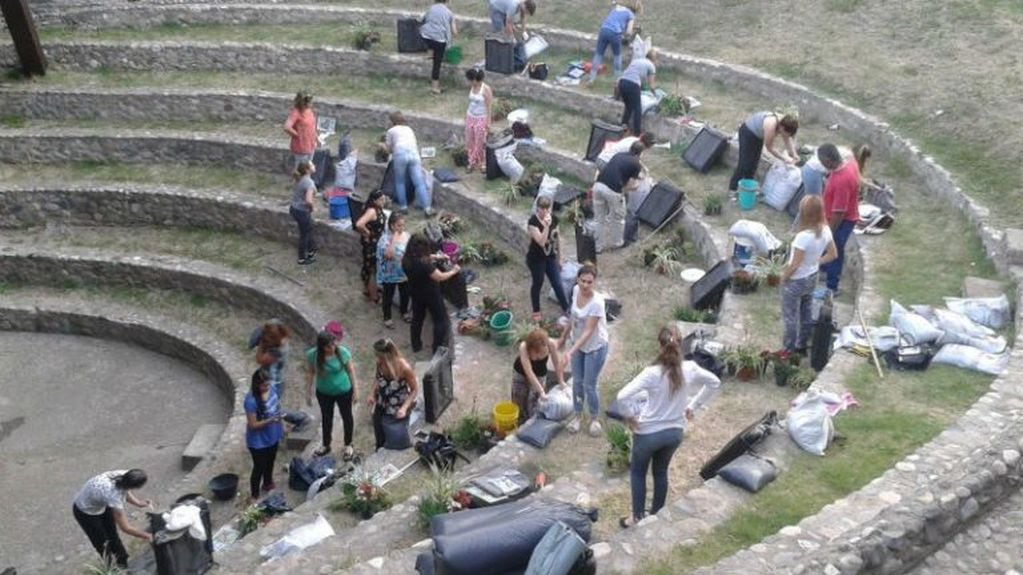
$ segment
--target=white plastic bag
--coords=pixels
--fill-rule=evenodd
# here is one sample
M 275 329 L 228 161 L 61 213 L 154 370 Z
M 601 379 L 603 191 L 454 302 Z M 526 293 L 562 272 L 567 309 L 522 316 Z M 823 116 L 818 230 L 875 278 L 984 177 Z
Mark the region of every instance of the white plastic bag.
M 890 319 L 891 323 L 900 333 L 910 346 L 934 342 L 942 335 L 942 331 L 933 325 L 924 317 L 908 310 L 893 299 L 890 303 L 891 307 Z
M 986 353 L 976 348 L 965 345 L 955 344 L 943 345 L 932 359 L 932 363 L 946 364 L 974 370 L 993 375 L 1001 375 L 1007 368 L 1009 357 L 1009 353 L 996 354 Z
M 537 209 L 537 202 L 541 197 L 545 197 L 549 199 L 553 202 L 559 188 L 562 184 L 561 180 L 546 173 L 538 186 L 538 190 L 531 209 L 531 214 L 535 214 Z
M 539 402 L 538 411 L 542 414 L 545 419 L 556 421 L 562 421 L 568 418 L 573 413 L 574 407 L 572 393 L 571 389 L 566 385 L 559 385 L 550 390 L 546 395 L 546 398 Z
M 781 246 L 782 242 L 769 231 L 765 225 L 759 222 L 742 219 L 735 222 L 729 230 L 729 234 L 736 237 L 745 239 L 752 243 L 757 255 L 765 255 L 769 252 Z
M 522 177 L 524 172 L 524 168 L 514 155 L 517 148 L 515 144 L 502 148 L 495 151 L 495 158 L 498 165 L 502 171 L 510 180 L 512 184 L 517 183 Z
M 963 314 L 978 324 L 999 330 L 1006 326 L 1010 320 L 1010 307 L 1008 298 L 1004 294 L 996 298 L 956 298 L 948 297 L 944 298 L 947 307 L 952 311 Z
M 324 539 L 336 533 L 330 524 L 322 515 L 317 514 L 316 520 L 292 529 L 283 537 L 272 544 L 261 548 L 259 552 L 260 556 L 271 561 L 277 559 L 295 551 L 300 551 L 318 543 Z
M 797 191 L 802 181 L 802 175 L 799 168 L 778 162 L 773 165 L 764 178 L 762 189 L 764 200 L 768 205 L 776 210 L 783 211 Z
M 936 345 L 941 346 L 952 344 L 959 344 L 969 346 L 990 354 L 999 354 L 1005 351 L 1007 347 L 1007 343 L 1004 337 L 1000 336 L 994 336 L 976 337 L 960 333 L 949 331 L 945 331 L 941 337 L 936 341 Z
M 549 44 L 544 38 L 537 34 L 532 34 L 524 43 L 523 50 L 524 48 L 525 57 L 527 61 L 531 60 L 540 54 L 548 48 Z
M 336 163 L 336 174 L 334 186 L 351 191 L 355 189 L 358 160 L 357 156 L 357 152 L 353 150 L 345 159 Z
M 632 51 L 632 58 L 645 58 L 648 51 L 653 47 L 651 38 L 644 40 L 640 35 L 636 34 L 631 43 Z
M 793 401 L 793 405 L 786 417 L 786 424 L 789 435 L 800 448 L 812 454 L 823 456 L 833 437 L 834 433 L 833 423 L 824 400 L 816 390 L 811 390 L 801 394 Z

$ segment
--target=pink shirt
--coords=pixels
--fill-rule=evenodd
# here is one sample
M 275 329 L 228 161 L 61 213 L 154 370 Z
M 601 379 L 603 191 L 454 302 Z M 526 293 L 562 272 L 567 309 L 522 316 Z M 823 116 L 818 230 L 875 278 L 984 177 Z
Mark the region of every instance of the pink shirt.
M 824 190 L 823 199 L 825 214 L 830 222 L 833 210 L 844 211 L 844 220 L 855 222 L 859 220 L 858 206 L 860 178 L 858 166 L 855 161 L 846 161 L 841 167 L 830 174 Z
M 311 154 L 315 151 L 317 144 L 316 119 L 311 107 L 300 110 L 293 108 L 285 124 L 287 128 L 292 128 L 296 131 L 298 135 L 291 138 L 291 142 L 290 149 L 293 154 Z

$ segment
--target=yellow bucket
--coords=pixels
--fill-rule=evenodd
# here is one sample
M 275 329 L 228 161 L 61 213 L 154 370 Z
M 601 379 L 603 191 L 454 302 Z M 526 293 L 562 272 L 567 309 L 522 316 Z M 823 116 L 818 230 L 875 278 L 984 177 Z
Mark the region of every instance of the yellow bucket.
M 493 418 L 496 429 L 499 434 L 507 434 L 517 429 L 519 412 L 518 406 L 512 402 L 506 401 L 496 404 L 493 410 Z

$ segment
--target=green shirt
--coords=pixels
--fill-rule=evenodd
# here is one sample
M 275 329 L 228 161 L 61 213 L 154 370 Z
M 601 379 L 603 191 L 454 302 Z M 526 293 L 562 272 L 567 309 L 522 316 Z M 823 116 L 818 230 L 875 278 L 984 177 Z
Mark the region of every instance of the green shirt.
M 317 369 L 316 347 L 311 347 L 306 353 L 307 363 L 316 373 L 316 391 L 323 394 L 334 396 L 349 393 L 353 388 L 348 374 L 347 367 L 351 361 L 351 353 L 345 346 L 337 346 L 334 356 L 326 358 L 322 369 Z

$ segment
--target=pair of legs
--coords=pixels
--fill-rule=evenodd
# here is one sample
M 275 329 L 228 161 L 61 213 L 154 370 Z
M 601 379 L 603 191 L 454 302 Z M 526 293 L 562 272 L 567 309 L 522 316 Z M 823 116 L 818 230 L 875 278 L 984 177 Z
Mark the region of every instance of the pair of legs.
M 642 114 L 641 85 L 626 79 L 619 79 L 618 84 L 618 89 L 624 105 L 624 110 L 621 123 L 629 128 L 633 136 L 639 136 L 642 132 Z
M 263 448 L 249 448 L 253 463 L 253 468 L 250 477 L 250 493 L 253 499 L 259 499 L 261 486 L 268 490 L 274 485 L 273 476 L 273 472 L 278 445 L 277 443 L 271 446 Z
M 332 444 L 332 433 L 334 417 L 334 408 L 336 404 L 341 415 L 344 435 L 344 445 L 347 447 L 351 446 L 353 438 L 353 393 L 350 389 L 349 392 L 336 395 L 329 395 L 316 391 L 316 397 L 320 407 L 322 430 L 322 448 L 329 452 Z
M 290 167 L 289 175 L 294 172 L 299 164 L 312 161 L 313 156 L 312 152 L 305 154 L 300 154 L 292 153 L 292 161 Z
M 407 187 L 407 180 L 411 178 L 413 184 L 416 200 L 422 209 L 429 211 L 431 207 L 431 199 L 429 195 L 420 157 L 417 152 L 399 150 L 394 153 L 393 162 L 395 181 L 395 190 L 400 210 L 408 210 Z
M 653 485 L 653 499 L 650 514 L 656 514 L 665 504 L 668 487 L 668 467 L 674 453 L 681 443 L 684 431 L 680 428 L 672 428 L 649 434 L 634 434 L 630 466 L 630 480 L 633 522 L 645 517 L 646 481 L 647 472 L 652 463 Z
M 527 259 L 527 265 L 531 274 L 531 280 L 530 295 L 533 314 L 540 314 L 540 294 L 545 275 L 550 282 L 562 312 L 567 313 L 570 305 L 566 296 L 561 280 L 560 268 L 556 257 L 551 256 L 541 259 L 533 260 Z
M 625 196 L 598 182 L 593 185 L 593 202 L 594 220 L 596 224 L 596 239 L 598 252 L 624 246 L 625 221 L 627 213 Z
M 738 130 L 739 156 L 736 168 L 729 182 L 729 190 L 733 192 L 737 191 L 739 179 L 754 179 L 761 157 L 764 144 L 763 139 L 757 136 L 743 123 Z
M 299 263 L 307 262 L 316 249 L 315 243 L 313 239 L 313 225 L 311 213 L 307 211 L 301 210 L 291 207 L 289 210 L 290 214 L 297 224 L 299 233 L 298 254 Z
M 83 512 L 73 504 L 73 514 L 77 522 L 89 539 L 94 548 L 108 564 L 115 564 L 122 568 L 127 568 L 128 554 L 119 536 L 113 514 L 113 510 L 109 507 L 100 515 L 90 515 Z
M 429 298 L 435 301 L 426 301 L 422 298 L 412 297 L 412 320 L 410 330 L 411 345 L 414 354 L 422 350 L 422 330 L 427 312 L 429 312 L 433 325 L 433 336 L 432 351 L 436 352 L 439 347 L 447 345 L 447 341 L 450 330 L 450 323 L 444 302 L 438 298 Z
M 853 232 L 854 226 L 854 222 L 845 219 L 841 224 L 833 233 L 833 238 L 837 252 L 837 258 L 833 261 L 820 267 L 826 275 L 826 282 L 827 288 L 833 292 L 837 291 L 844 265 L 844 252 L 846 244 Z
M 513 370 L 511 389 L 511 400 L 519 408 L 518 423 L 520 426 L 535 413 L 539 399 L 539 395 L 535 389 L 529 384 L 525 376 Z
M 446 49 L 446 43 L 424 38 L 422 39 L 432 54 L 431 83 L 434 93 L 440 93 L 439 77 L 441 65 Z
M 807 277 L 799 279 L 790 279 L 783 284 L 781 289 L 782 305 L 782 314 L 784 326 L 783 348 L 790 352 L 805 349 L 812 332 L 812 295 L 817 282 L 817 274 L 815 273 Z
M 409 298 L 407 282 L 399 283 L 386 283 L 382 284 L 383 292 L 382 309 L 383 307 L 383 318 L 385 322 L 390 322 L 392 318 L 392 307 L 395 290 L 397 290 L 399 295 L 399 311 L 403 318 L 408 315 L 409 307 Z
M 467 113 L 465 121 L 465 145 L 468 158 L 468 168 L 470 171 L 477 170 L 484 171 L 486 164 L 487 117 L 483 116 L 474 116 Z
M 376 241 L 368 241 L 364 238 L 360 237 L 362 249 L 362 263 L 360 277 L 364 287 L 363 292 L 371 302 L 376 303 L 379 297 L 378 289 L 378 285 L 376 281 L 377 269 Z
M 592 60 L 592 64 L 590 76 L 590 82 L 595 81 L 600 67 L 603 61 L 603 55 L 609 46 L 612 50 L 614 66 L 614 75 L 616 78 L 620 75 L 622 67 L 622 57 L 621 53 L 622 41 L 622 35 L 603 28 L 601 28 L 598 35 L 596 49 Z
M 583 412 L 584 402 L 594 422 L 599 415 L 600 403 L 598 388 L 598 380 L 608 354 L 608 345 L 604 344 L 599 348 L 590 352 L 576 351 L 571 358 L 571 364 L 574 404 L 574 410 L 577 416 L 581 416 Z
M 497 9 L 490 9 L 489 13 L 492 27 L 492 32 L 503 32 L 507 23 L 507 15 L 503 10 Z

